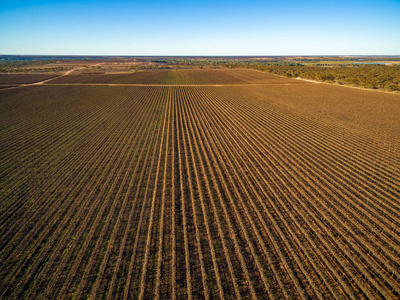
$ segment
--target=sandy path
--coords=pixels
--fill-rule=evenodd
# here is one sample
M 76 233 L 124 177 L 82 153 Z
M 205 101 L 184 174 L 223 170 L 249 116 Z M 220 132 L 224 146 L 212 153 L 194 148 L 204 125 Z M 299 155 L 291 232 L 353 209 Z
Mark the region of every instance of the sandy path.
M 2 89 L 3 90 L 15 89 L 17 88 L 29 86 L 42 85 L 48 82 L 57 78 L 63 77 L 69 75 L 75 71 L 80 70 L 86 68 L 83 66 L 75 68 L 68 70 L 62 74 L 58 76 L 52 77 L 52 78 L 37 82 L 24 84 L 21 84 L 6 88 Z M 98 63 L 96 64 L 90 66 L 98 66 L 105 63 Z

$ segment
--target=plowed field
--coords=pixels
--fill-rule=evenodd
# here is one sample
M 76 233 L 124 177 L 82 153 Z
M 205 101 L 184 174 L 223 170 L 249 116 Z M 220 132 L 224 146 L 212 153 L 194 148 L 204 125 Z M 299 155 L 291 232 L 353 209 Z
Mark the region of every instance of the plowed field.
M 298 83 L 297 81 L 281 78 L 274 75 L 254 71 L 244 70 L 225 70 L 220 70 L 167 70 L 143 71 L 127 74 L 82 74 L 65 76 L 57 78 L 48 83 L 54 84 L 71 83 L 86 83 L 131 84 L 149 84 L 172 85 L 207 85 L 230 84 L 271 84 Z
M 29 299 L 45 298 L 170 299 L 231 299 L 235 298 L 350 299 L 374 298 L 393 299 L 400 298 L 400 96 L 370 91 L 291 80 L 246 70 L 173 71 L 169 74 L 142 72 L 118 80 L 128 83 L 169 84 L 177 86 L 103 86 L 97 83 L 110 83 L 109 77 L 83 81 L 69 74 L 42 85 L 0 90 L 0 264 L 0 298 Z
M 51 75 L 31 74 L 0 74 L 0 85 L 8 85 L 21 84 L 25 84 L 37 82 L 49 79 L 57 76 L 55 75 Z

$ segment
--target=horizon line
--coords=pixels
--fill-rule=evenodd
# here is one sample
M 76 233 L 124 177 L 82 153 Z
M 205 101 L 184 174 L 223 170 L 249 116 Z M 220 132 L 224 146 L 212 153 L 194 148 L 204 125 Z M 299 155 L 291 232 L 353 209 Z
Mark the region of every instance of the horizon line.
M 230 55 L 226 54 L 222 55 L 210 55 L 212 54 L 202 55 L 195 54 L 191 55 L 190 54 L 180 55 L 171 55 L 161 54 L 147 55 L 117 54 L 1 54 L 0 52 L 0 56 L 54 56 L 63 57 L 67 56 L 74 57 L 289 57 L 298 56 L 313 57 L 317 56 L 332 57 L 358 57 L 363 56 L 396 57 L 400 57 L 400 54 L 395 55 L 391 54 L 388 55 L 384 54 L 272 54 L 259 55 L 234 54 Z

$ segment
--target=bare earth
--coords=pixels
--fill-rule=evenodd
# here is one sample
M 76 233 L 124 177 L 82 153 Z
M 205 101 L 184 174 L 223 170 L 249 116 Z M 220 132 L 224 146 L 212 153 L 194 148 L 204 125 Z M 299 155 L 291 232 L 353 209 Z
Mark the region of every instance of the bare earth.
M 0 298 L 20 299 L 59 298 L 154 299 L 234 299 L 241 298 L 264 299 L 273 298 L 310 299 L 398 299 L 400 295 L 400 95 L 288 79 L 249 70 L 195 70 L 169 71 L 163 70 L 118 74 L 88 75 L 72 72 L 56 78 L 24 82 L 17 88 L 0 90 Z

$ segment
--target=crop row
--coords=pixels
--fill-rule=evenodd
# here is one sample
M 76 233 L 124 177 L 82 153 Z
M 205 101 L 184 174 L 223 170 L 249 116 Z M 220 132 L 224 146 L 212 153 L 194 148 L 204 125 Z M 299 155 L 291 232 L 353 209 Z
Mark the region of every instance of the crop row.
M 0 230 L 0 298 L 93 298 L 156 299 L 310 298 L 324 299 L 359 298 L 400 298 L 400 202 L 399 160 L 396 152 L 385 152 L 384 147 L 368 136 L 344 133 L 340 126 L 319 118 L 311 119 L 278 105 L 252 87 L 211 87 L 207 86 L 175 87 L 75 87 L 43 86 L 4 91 L 1 125 L 4 141 L 0 145 L 2 152 Z M 245 70 L 235 70 L 227 79 L 246 77 Z

